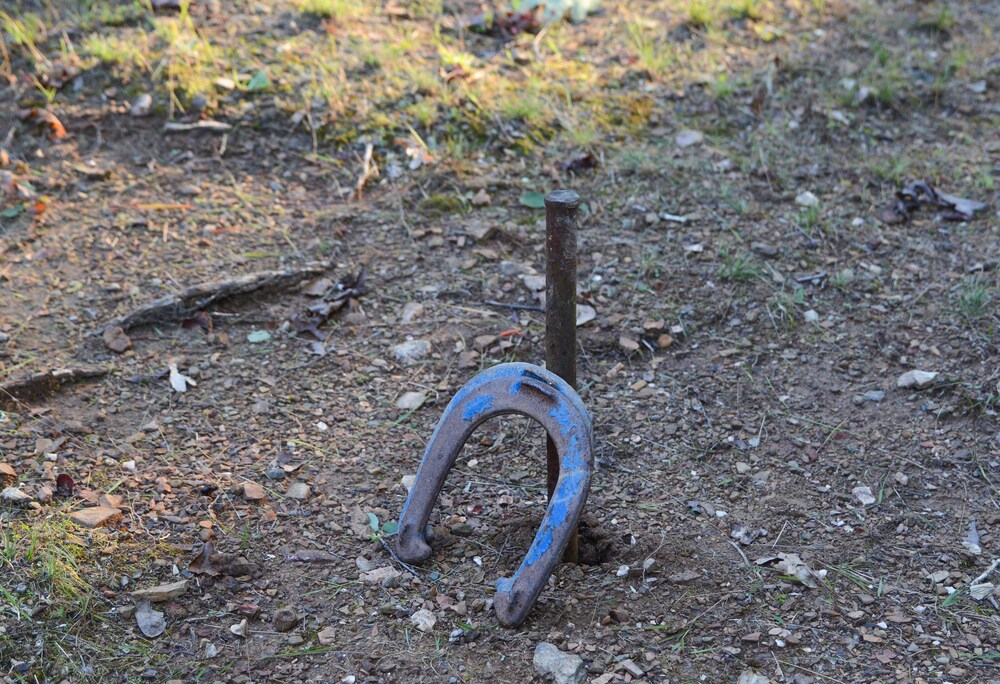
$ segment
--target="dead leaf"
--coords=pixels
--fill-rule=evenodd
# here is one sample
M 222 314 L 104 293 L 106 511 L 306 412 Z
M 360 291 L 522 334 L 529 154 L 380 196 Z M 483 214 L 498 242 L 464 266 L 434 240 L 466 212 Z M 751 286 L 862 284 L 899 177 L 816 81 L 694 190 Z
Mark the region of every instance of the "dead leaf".
M 730 537 L 738 541 L 743 545 L 748 545 L 760 537 L 767 536 L 768 532 L 767 529 L 762 527 L 754 529 L 743 524 L 734 523 L 731 528 L 730 533 Z
M 181 393 L 186 392 L 188 388 L 188 385 L 194 386 L 198 385 L 193 379 L 179 372 L 175 364 L 169 364 L 169 381 L 174 391 Z
M 138 604 L 135 614 L 135 617 L 140 630 L 147 638 L 154 638 L 159 636 L 166 630 L 166 623 L 164 617 L 164 613 L 154 610 L 148 601 L 143 601 Z
M 60 139 L 66 137 L 67 133 L 61 121 L 57 118 L 55 114 L 47 110 L 35 108 L 24 110 L 19 115 L 22 121 L 34 121 L 37 123 L 46 125 L 49 139 Z

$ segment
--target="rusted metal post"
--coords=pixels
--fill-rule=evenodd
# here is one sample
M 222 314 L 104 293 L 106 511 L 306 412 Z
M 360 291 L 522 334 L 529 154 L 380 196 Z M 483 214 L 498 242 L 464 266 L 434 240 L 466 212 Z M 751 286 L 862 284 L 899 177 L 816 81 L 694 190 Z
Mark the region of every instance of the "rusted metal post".
M 577 213 L 581 197 L 571 190 L 556 190 L 545 196 L 546 220 L 546 368 L 569 384 L 572 388 L 576 389 L 576 306 L 577 284 Z M 547 492 L 551 501 L 559 476 L 559 456 L 552 438 L 547 438 Z M 564 562 L 578 563 L 578 535 L 575 527 L 563 558 Z

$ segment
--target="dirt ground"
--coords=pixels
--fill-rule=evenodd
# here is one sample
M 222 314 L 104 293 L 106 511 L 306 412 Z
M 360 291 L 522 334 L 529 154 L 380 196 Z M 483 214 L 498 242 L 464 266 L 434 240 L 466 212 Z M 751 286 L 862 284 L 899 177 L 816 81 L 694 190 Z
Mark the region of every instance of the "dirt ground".
M 474 19 L 477 3 L 324 3 L 197 2 L 181 11 L 98 1 L 73 8 L 17 1 L 4 11 L 0 90 L 0 383 L 0 462 L 10 467 L 0 508 L 0 678 L 7 682 L 538 682 L 532 652 L 543 640 L 584 659 L 589 682 L 1000 682 L 999 493 L 1000 275 L 1000 4 L 993 2 L 611 2 L 578 24 Z M 446 402 L 477 371 L 503 361 L 544 362 L 544 320 L 536 287 L 545 268 L 539 195 L 562 186 L 580 193 L 579 300 L 597 315 L 578 328 L 579 389 L 594 423 L 596 467 L 581 538 L 583 565 L 561 565 L 522 628 L 501 628 L 491 607 L 495 581 L 520 564 L 545 509 L 544 433 L 525 418 L 494 419 L 479 429 L 450 475 L 433 518 L 434 557 L 408 568 L 389 553 L 406 488 Z M 270 270 L 293 273 L 254 291 L 119 321 L 161 297 Z M 306 44 L 342 51 L 342 65 L 324 70 L 285 59 Z M 953 198 L 903 207 L 896 193 L 921 180 Z M 187 581 L 148 606 L 133 591 Z M 92 530 L 70 516 L 111 508 L 110 519 Z M 166 123 L 222 122 L 224 129 L 165 131 Z M 53 379 L 41 373 L 85 367 L 92 377 Z

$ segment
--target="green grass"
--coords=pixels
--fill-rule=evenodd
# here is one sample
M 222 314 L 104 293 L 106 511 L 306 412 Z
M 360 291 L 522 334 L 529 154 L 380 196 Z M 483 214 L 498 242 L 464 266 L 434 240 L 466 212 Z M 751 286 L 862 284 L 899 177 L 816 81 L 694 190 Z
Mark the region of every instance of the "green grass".
M 763 17 L 763 9 L 759 0 L 736 0 L 730 7 L 730 11 L 733 16 L 738 19 L 744 19 L 752 21 L 760 21 Z
M 707 28 L 720 19 L 720 13 L 717 4 L 708 0 L 688 0 L 686 11 L 687 21 L 691 26 L 698 28 Z
M 84 611 L 91 602 L 91 588 L 80 564 L 86 553 L 87 544 L 72 528 L 68 520 L 49 519 L 42 521 L 11 521 L 0 526 L 0 574 L 8 579 L 3 583 L 9 588 L 24 586 L 22 601 L 44 598 L 50 603 L 54 615 L 63 616 Z M 7 594 L 6 599 L 17 612 L 12 595 Z
M 83 52 L 96 58 L 103 63 L 111 65 L 134 65 L 148 71 L 151 67 L 146 61 L 145 55 L 149 52 L 148 42 L 144 33 L 133 36 L 131 40 L 116 36 L 93 33 L 85 38 L 82 45 Z
M 719 252 L 722 259 L 722 264 L 719 268 L 719 275 L 723 280 L 742 281 L 747 281 L 755 279 L 760 275 L 760 266 L 754 263 L 751 256 L 747 254 L 735 255 L 724 249 Z
M 364 0 L 297 0 L 298 9 L 303 13 L 315 15 L 326 18 L 340 19 L 355 18 L 366 14 L 368 10 L 368 3 Z
M 655 31 L 637 21 L 633 21 L 628 24 L 628 37 L 631 49 L 635 52 L 636 65 L 654 79 L 661 77 L 677 64 L 678 56 L 673 44 L 662 40 Z
M 989 288 L 978 279 L 974 278 L 967 281 L 958 293 L 957 300 L 958 307 L 963 316 L 970 321 L 975 321 L 985 316 L 989 311 L 993 296 Z

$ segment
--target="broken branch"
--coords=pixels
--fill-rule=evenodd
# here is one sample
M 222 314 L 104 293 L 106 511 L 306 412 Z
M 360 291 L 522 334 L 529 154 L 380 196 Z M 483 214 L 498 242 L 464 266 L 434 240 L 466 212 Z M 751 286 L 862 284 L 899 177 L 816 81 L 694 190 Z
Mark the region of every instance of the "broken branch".
M 328 263 L 314 262 L 301 267 L 253 273 L 222 281 L 212 281 L 192 286 L 176 294 L 163 297 L 109 322 L 90 334 L 99 335 L 109 328 L 120 327 L 124 330 L 155 322 L 184 320 L 213 303 L 233 296 L 244 295 L 267 289 L 280 289 L 325 272 L 329 267 Z

